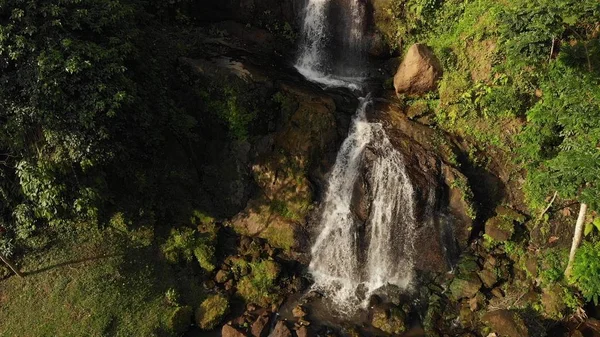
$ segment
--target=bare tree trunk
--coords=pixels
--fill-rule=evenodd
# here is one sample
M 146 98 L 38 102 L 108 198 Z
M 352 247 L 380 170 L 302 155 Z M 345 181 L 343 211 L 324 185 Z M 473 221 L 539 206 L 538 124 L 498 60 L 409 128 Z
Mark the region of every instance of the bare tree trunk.
M 23 275 L 13 263 L 7 258 L 1 254 L 0 255 L 0 260 L 2 260 L 17 276 L 22 277 L 23 277 Z
M 580 209 L 573 238 L 572 244 L 570 252 L 568 264 L 564 275 L 568 278 L 570 276 L 574 261 L 576 252 L 582 240 L 583 236 L 583 231 L 586 214 L 587 208 L 587 204 L 581 203 Z

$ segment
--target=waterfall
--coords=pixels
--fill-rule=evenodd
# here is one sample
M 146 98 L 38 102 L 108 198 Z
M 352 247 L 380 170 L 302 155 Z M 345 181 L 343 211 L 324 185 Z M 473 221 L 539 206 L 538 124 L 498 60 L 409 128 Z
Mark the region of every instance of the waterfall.
M 394 149 L 381 124 L 368 122 L 366 114 L 372 102 L 368 96 L 361 99 L 347 136 L 340 149 L 330 176 L 324 201 L 320 207 L 321 215 L 317 236 L 311 249 L 311 262 L 308 268 L 314 279 L 314 287 L 325 293 L 335 304 L 337 311 L 349 313 L 366 304 L 370 295 L 390 285 L 405 289 L 413 279 L 414 251 L 414 239 L 416 227 L 414 190 L 405 168 L 402 155 Z M 304 15 L 303 38 L 296 67 L 307 79 L 329 86 L 341 86 L 357 89 L 361 87 L 362 75 L 366 68 L 365 55 L 365 0 L 308 0 Z M 369 213 L 367 219 L 359 220 L 352 210 L 353 195 L 359 178 L 369 186 L 369 195 L 364 197 L 369 204 Z
M 342 312 L 349 312 L 366 303 L 370 295 L 389 284 L 405 289 L 412 279 L 415 224 L 414 199 L 414 191 L 404 165 L 402 156 L 393 147 L 380 124 L 367 122 L 366 111 L 371 102 L 368 97 L 362 100 L 352 123 L 349 135 L 343 143 L 330 176 L 328 188 L 322 208 L 322 216 L 320 220 L 320 231 L 311 250 L 312 258 L 309 269 L 314 278 L 314 287 L 322 291 L 336 304 L 336 308 Z M 376 155 L 371 164 L 368 184 L 371 186 L 370 214 L 363 229 L 351 210 L 351 203 L 355 184 L 365 163 L 365 153 L 368 149 Z
M 304 22 L 302 28 L 302 40 L 298 58 L 295 65 L 296 69 L 305 77 L 310 80 L 324 85 L 328 87 L 347 87 L 353 89 L 358 89 L 363 79 L 365 43 L 363 38 L 365 29 L 365 10 L 363 0 L 345 0 L 349 4 L 336 8 L 333 0 L 308 0 L 304 13 Z M 336 24 L 342 27 L 334 26 L 328 18 L 337 12 L 342 17 Z

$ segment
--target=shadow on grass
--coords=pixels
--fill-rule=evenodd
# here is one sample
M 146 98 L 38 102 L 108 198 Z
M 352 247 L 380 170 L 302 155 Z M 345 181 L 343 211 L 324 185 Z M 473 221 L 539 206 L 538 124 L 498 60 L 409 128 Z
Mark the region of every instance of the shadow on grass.
M 62 267 L 81 263 L 109 258 L 121 256 L 126 255 L 121 253 L 119 254 L 107 254 L 101 255 L 85 258 L 68 261 L 52 265 L 32 271 L 28 272 L 23 272 L 24 276 L 29 276 L 45 272 L 54 269 Z

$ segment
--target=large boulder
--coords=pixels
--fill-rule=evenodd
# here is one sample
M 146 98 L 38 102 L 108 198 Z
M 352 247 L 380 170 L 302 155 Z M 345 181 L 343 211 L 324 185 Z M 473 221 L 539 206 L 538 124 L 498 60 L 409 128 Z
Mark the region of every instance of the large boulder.
M 388 309 L 381 307 L 377 307 L 373 310 L 371 322 L 372 326 L 386 333 L 391 334 L 397 335 L 402 333 L 406 330 L 405 319 L 405 314 L 400 308 L 394 307 Z
M 195 315 L 195 319 L 196 323 L 201 329 L 206 330 L 211 330 L 215 328 L 222 320 L 224 316 L 228 313 L 229 307 L 229 301 L 225 296 L 218 294 L 210 296 L 202 302 L 200 306 L 196 310 Z
M 452 295 L 455 299 L 466 298 L 470 298 L 477 294 L 482 285 L 482 283 L 476 273 L 471 273 L 466 275 L 460 276 L 454 278 L 450 285 L 450 290 Z
M 398 69 L 394 77 L 394 87 L 397 94 L 419 95 L 436 89 L 437 82 L 442 74 L 442 69 L 439 61 L 433 53 L 430 48 L 423 44 L 414 44 L 409 49 Z
M 491 311 L 482 316 L 482 321 L 494 332 L 503 337 L 529 337 L 529 332 L 522 318 L 516 312 L 503 309 L 501 310 Z

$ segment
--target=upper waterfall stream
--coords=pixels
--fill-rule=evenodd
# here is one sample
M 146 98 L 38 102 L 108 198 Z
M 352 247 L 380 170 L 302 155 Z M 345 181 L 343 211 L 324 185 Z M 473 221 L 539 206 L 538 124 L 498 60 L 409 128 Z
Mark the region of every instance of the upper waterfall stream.
M 295 65 L 296 69 L 309 80 L 331 87 L 346 87 L 357 90 L 364 79 L 364 64 L 363 60 L 365 45 L 364 37 L 365 25 L 365 10 L 363 1 L 357 0 L 351 0 L 339 1 L 343 3 L 348 2 L 346 6 L 336 7 L 333 0 L 308 0 L 304 13 L 304 20 L 302 28 L 302 39 L 299 55 Z M 334 24 L 328 20 L 332 17 L 340 18 Z

